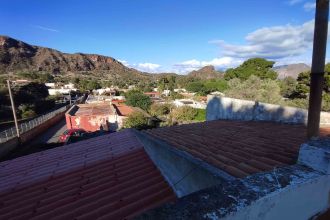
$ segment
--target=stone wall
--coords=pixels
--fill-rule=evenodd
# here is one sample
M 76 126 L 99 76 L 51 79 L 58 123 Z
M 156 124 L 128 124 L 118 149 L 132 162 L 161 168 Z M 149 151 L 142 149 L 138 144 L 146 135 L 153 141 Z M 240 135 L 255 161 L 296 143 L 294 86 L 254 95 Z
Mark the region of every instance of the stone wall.
M 272 121 L 285 123 L 300 124 L 307 124 L 308 111 L 304 109 L 277 105 L 252 101 L 236 99 L 211 95 L 208 95 L 207 113 L 206 117 L 207 121 L 212 120 L 226 119 L 227 120 L 243 120 L 250 121 L 248 120 L 261 121 Z M 321 112 L 321 117 L 320 126 L 330 126 L 330 113 L 326 112 Z

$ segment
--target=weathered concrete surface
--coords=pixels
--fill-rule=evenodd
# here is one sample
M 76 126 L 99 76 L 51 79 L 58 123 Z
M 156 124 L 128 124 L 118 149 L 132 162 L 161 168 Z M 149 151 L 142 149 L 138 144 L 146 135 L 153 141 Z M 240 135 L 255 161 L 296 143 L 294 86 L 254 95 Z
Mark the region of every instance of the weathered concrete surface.
M 201 219 L 256 220 L 301 219 L 307 219 L 324 210 L 329 206 L 330 179 L 329 175 L 324 175 L 309 168 L 299 165 L 296 165 L 284 168 L 279 168 L 271 172 L 256 174 L 243 179 L 225 182 L 213 187 L 199 191 L 179 199 L 176 203 L 167 204 L 159 208 L 150 211 L 141 215 L 136 219 Z
M 165 142 L 152 137 L 149 135 L 142 132 L 135 132 L 139 139 L 143 144 L 146 151 L 173 189 L 178 197 L 181 197 L 202 189 L 219 184 L 224 181 L 236 179 L 235 178 L 224 172 L 207 164 L 203 161 L 199 160 L 184 152 L 182 152 L 172 147 Z
M 308 219 L 324 211 L 330 207 L 330 174 L 329 170 L 330 150 L 330 138 L 313 140 L 308 142 L 303 145 L 299 157 L 299 164 L 291 166 L 276 168 L 272 171 L 252 175 L 242 179 L 238 179 L 231 181 L 224 181 L 217 185 L 186 196 L 180 199 L 177 203 L 169 204 L 141 215 L 138 219 L 215 219 L 238 220 L 267 220 L 290 219 Z
M 330 138 L 324 138 L 326 139 L 322 139 L 312 140 L 302 145 L 299 152 L 298 163 L 304 165 L 308 166 L 316 170 L 325 174 L 330 175 Z
M 242 100 L 225 97 L 216 96 L 212 95 L 208 95 L 207 115 L 206 116 L 207 120 L 217 120 L 221 119 L 234 120 L 245 120 L 268 121 L 272 121 L 285 123 L 302 124 L 307 124 L 308 112 L 307 110 L 303 109 L 285 106 L 256 102 L 254 101 Z M 330 113 L 322 112 L 321 115 L 320 125 L 325 126 L 330 126 Z

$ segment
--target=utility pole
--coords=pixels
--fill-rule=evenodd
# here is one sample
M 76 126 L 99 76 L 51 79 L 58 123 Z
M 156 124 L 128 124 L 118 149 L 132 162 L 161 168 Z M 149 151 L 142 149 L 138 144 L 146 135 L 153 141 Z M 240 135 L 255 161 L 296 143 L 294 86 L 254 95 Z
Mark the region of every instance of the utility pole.
M 7 84 L 9 92 L 9 93 L 11 104 L 12 109 L 14 118 L 15 125 L 17 134 L 17 137 L 20 137 L 20 134 L 17 121 L 16 112 L 13 98 L 11 88 L 10 82 L 11 81 L 7 80 Z
M 321 108 L 322 100 L 322 94 L 324 83 L 324 72 L 326 51 L 327 41 L 328 28 L 329 6 L 329 0 L 316 0 L 315 26 L 314 31 L 313 54 L 312 60 L 311 75 L 310 89 L 309 104 L 308 117 L 307 138 L 317 137 L 319 135 L 320 117 Z

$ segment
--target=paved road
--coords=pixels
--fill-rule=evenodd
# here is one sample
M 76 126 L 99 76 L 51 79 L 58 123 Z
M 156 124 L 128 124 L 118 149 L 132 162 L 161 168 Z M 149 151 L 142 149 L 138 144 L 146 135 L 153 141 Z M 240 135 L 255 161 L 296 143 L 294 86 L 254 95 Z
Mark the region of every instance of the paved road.
M 63 119 L 55 125 L 51 127 L 46 131 L 34 139 L 29 145 L 32 145 L 42 143 L 55 143 L 57 142 L 60 135 L 67 129 L 66 126 L 66 122 L 64 116 Z

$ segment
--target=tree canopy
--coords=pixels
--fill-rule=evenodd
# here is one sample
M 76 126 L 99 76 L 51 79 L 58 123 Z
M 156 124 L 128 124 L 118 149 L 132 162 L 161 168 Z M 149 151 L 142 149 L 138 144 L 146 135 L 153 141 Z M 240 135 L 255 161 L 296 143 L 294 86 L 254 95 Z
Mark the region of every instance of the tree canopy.
M 125 94 L 126 98 L 126 104 L 134 107 L 138 107 L 144 110 L 148 110 L 150 106 L 152 103 L 150 97 L 145 95 L 141 92 L 137 90 L 131 90 Z
M 271 79 L 275 80 L 277 78 L 277 74 L 272 68 L 275 62 L 266 60 L 267 59 L 259 58 L 251 58 L 242 63 L 241 65 L 236 68 L 231 68 L 227 70 L 224 77 L 228 80 L 235 78 L 240 78 L 238 79 L 246 80 L 252 75 L 258 76 L 259 78 L 264 79 L 268 78 Z

